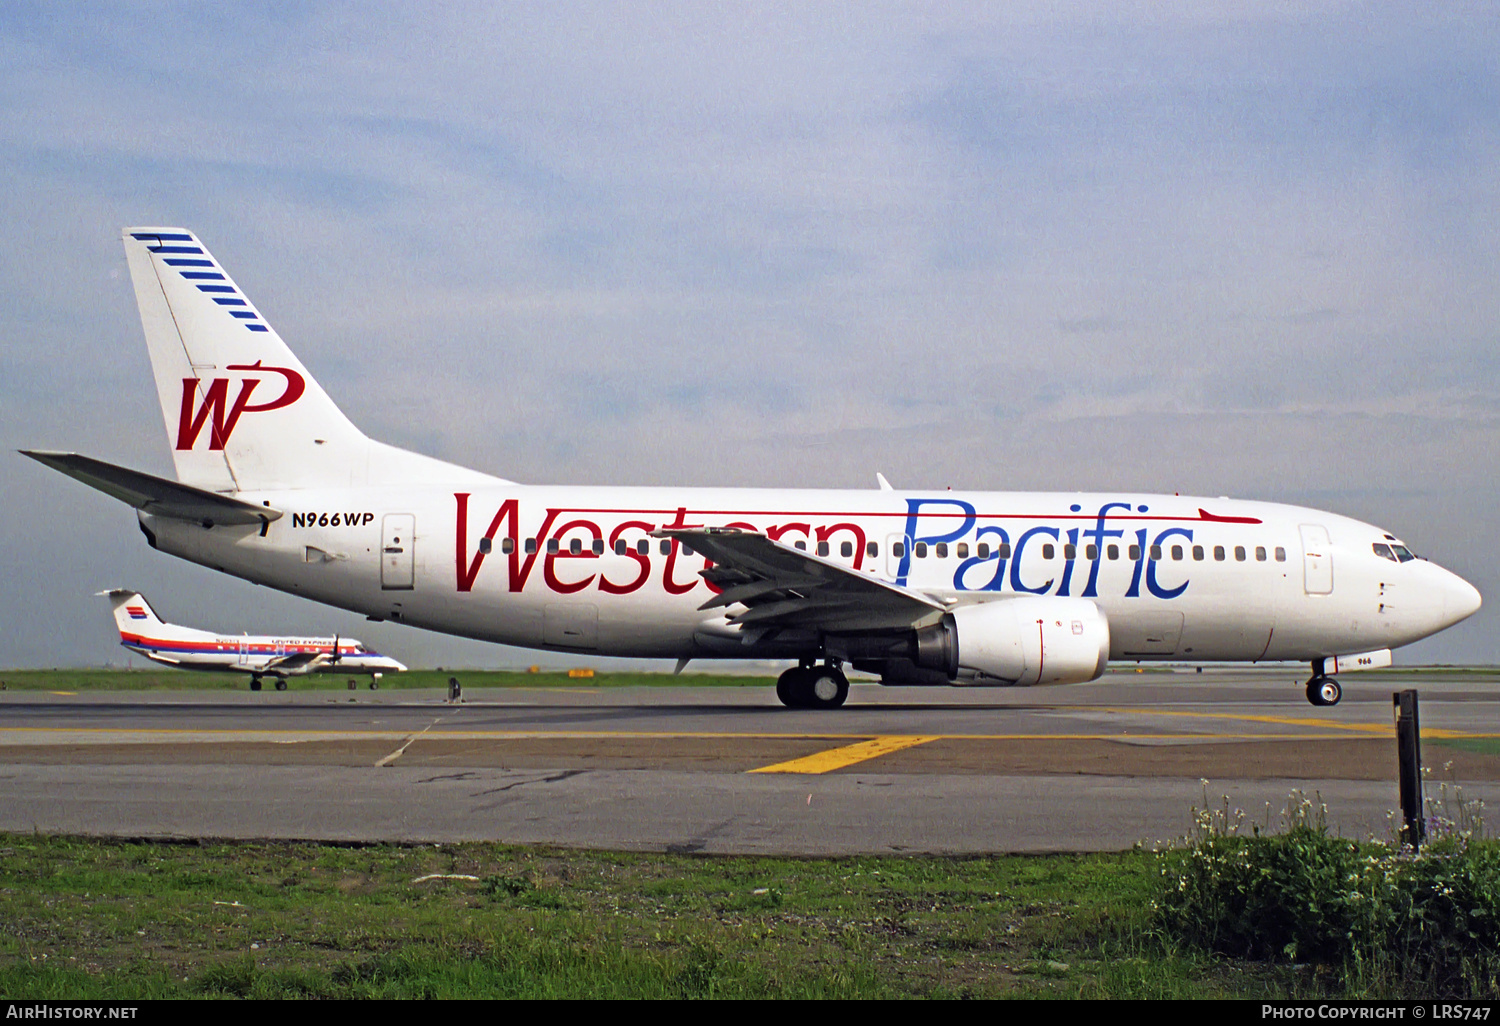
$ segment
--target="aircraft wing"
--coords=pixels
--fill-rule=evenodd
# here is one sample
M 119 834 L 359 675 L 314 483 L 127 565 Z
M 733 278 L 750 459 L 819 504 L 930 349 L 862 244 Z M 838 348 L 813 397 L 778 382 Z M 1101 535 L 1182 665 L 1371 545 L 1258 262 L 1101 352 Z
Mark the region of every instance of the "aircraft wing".
M 700 574 L 721 592 L 699 608 L 707 610 L 741 604 L 748 608 L 729 617 L 729 621 L 745 630 L 808 629 L 830 631 L 871 631 L 913 628 L 937 622 L 949 607 L 942 601 L 771 539 L 762 533 L 733 528 L 671 528 L 652 532 L 657 536 L 674 538 L 707 557 L 714 564 Z
M 270 672 L 297 675 L 309 673 L 330 660 L 327 652 L 298 652 L 270 660 L 262 672 Z
M 213 525 L 260 525 L 281 517 L 283 512 L 264 506 L 256 505 L 213 492 L 118 466 L 75 453 L 19 450 L 23 454 L 146 513 Z

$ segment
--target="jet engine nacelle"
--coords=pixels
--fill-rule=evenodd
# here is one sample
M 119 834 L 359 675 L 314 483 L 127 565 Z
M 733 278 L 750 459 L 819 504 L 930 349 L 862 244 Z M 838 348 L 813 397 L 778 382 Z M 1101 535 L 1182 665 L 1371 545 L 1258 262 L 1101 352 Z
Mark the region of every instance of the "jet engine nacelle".
M 1019 597 L 957 608 L 938 625 L 917 632 L 917 667 L 946 672 L 951 680 L 979 684 L 1028 685 L 1083 682 L 1099 678 L 1106 666 L 1110 645 L 1108 621 L 1103 612 L 1090 600 L 1055 596 Z

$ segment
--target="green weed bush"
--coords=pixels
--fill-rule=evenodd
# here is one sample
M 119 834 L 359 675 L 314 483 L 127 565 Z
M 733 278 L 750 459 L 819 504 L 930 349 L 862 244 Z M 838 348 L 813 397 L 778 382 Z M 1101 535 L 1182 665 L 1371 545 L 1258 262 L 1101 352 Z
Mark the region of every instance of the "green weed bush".
M 1164 890 L 1154 909 L 1154 927 L 1164 940 L 1232 957 L 1321 964 L 1341 970 L 1346 988 L 1374 993 L 1419 987 L 1432 995 L 1497 996 L 1500 986 L 1500 842 L 1484 839 L 1475 827 L 1436 819 L 1438 838 L 1419 852 L 1379 842 L 1354 842 L 1330 834 L 1322 805 L 1294 792 L 1278 833 L 1253 824 L 1247 832 L 1243 815 L 1227 809 L 1196 811 L 1195 832 L 1186 842 L 1163 853 L 1160 868 Z

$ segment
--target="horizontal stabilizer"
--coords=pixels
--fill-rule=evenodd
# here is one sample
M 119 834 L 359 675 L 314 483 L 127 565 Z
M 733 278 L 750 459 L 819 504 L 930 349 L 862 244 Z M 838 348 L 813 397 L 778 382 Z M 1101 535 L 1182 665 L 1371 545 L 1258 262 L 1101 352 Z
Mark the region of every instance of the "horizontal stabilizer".
M 114 465 L 75 453 L 19 450 L 25 455 L 148 514 L 214 525 L 257 525 L 281 518 L 282 512 L 266 506 L 255 505 L 202 489 Z

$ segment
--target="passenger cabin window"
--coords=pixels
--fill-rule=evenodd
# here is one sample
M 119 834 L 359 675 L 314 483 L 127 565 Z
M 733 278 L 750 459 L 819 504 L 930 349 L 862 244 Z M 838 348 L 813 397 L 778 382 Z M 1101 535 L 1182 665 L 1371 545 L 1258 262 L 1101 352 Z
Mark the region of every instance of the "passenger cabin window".
M 1275 561 L 1280 562 L 1286 562 L 1286 550 L 1282 547 L 1276 547 L 1274 550 Z
M 817 556 L 826 557 L 830 554 L 830 547 L 828 542 L 824 541 L 817 542 L 816 550 Z
M 876 558 L 878 555 L 878 547 L 877 543 L 872 541 L 866 543 L 866 555 L 870 558 Z
M 537 539 L 533 537 L 525 539 L 524 549 L 526 554 L 535 554 L 537 551 Z
M 979 559 L 988 559 L 989 557 L 990 551 L 988 543 L 979 543 L 976 548 L 976 554 Z
M 948 555 L 948 544 L 941 542 L 935 544 L 935 556 L 938 558 L 946 558 Z
M 1076 559 L 1076 545 L 1069 543 L 1065 543 L 1063 547 L 1064 559 Z
M 1256 561 L 1265 562 L 1267 559 L 1267 551 L 1264 546 L 1257 546 L 1255 550 Z
M 640 539 L 637 544 L 637 553 L 643 556 L 648 555 L 650 546 L 649 540 L 645 539 Z
M 1159 545 L 1152 545 L 1149 550 L 1151 560 L 1158 561 L 1162 559 L 1162 547 Z
M 1011 556 L 1012 550 L 1009 542 L 1001 542 L 998 548 L 998 554 L 1001 559 L 1009 559 Z
M 486 554 L 490 553 L 492 549 L 491 539 L 488 537 L 482 537 L 479 542 L 479 546 L 478 547 L 480 552 Z
M 1113 561 L 1119 559 L 1119 547 L 1114 544 L 1108 545 L 1106 550 L 1108 559 Z
M 927 543 L 918 541 L 914 544 L 914 553 L 917 558 L 925 558 L 927 554 Z
M 1050 543 L 1045 543 L 1042 548 L 1042 555 L 1045 560 L 1053 560 L 1055 553 L 1055 547 Z
M 666 539 L 662 539 L 660 542 L 659 549 L 660 554 L 664 556 L 670 554 L 672 544 L 670 540 Z
M 569 548 L 569 553 L 573 555 L 581 554 L 582 550 L 582 541 L 578 538 L 570 539 Z
M 1184 551 L 1182 545 L 1174 545 L 1171 549 L 1171 556 L 1174 561 L 1181 561 L 1184 557 Z
M 892 555 L 899 558 L 905 556 L 905 544 L 900 541 L 892 543 Z
M 598 555 L 603 553 L 604 549 L 604 543 L 602 538 L 595 538 L 592 542 L 591 548 L 594 554 Z
M 846 558 L 852 558 L 854 552 L 853 543 L 849 541 L 845 541 L 841 543 L 840 550 L 841 557 Z
M 1245 561 L 1247 557 L 1245 546 L 1236 546 L 1234 550 L 1236 561 Z
M 1192 553 L 1194 561 L 1202 561 L 1205 557 L 1205 551 L 1203 546 L 1199 545 L 1194 545 L 1192 549 Z
M 804 540 L 799 540 L 794 543 L 794 547 L 799 550 L 806 551 L 807 547 L 807 542 Z
M 550 554 L 556 554 L 559 550 L 559 541 L 556 537 L 548 540 L 547 545 L 547 552 Z
M 1141 555 L 1141 550 L 1139 545 L 1130 545 L 1128 549 L 1128 555 L 1131 560 L 1139 560 Z
M 512 554 L 515 549 L 515 540 L 510 537 L 502 538 L 501 549 L 502 553 L 507 554 Z
M 1097 545 L 1090 543 L 1085 547 L 1085 558 L 1090 561 L 1097 560 L 1099 551 Z
M 962 542 L 957 544 L 956 549 L 956 554 L 958 558 L 969 558 L 969 547 L 967 543 Z
M 1226 557 L 1226 552 L 1224 546 L 1215 546 L 1213 551 L 1215 561 L 1223 561 Z
M 618 555 L 624 555 L 627 551 L 627 544 L 624 539 L 617 539 L 614 545 L 614 552 Z

